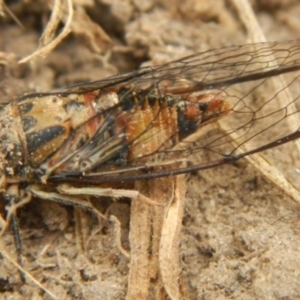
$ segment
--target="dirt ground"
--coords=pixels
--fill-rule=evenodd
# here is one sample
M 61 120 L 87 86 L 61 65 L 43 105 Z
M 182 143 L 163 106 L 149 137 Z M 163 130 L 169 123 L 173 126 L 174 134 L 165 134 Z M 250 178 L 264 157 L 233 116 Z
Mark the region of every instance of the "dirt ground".
M 74 15 L 70 33 L 51 53 L 22 64 L 16 64 L 19 60 L 33 53 L 38 47 L 43 30 L 50 18 L 52 1 L 7 1 L 8 7 L 21 23 L 22 27 L 5 11 L 0 20 L 0 88 L 1 101 L 6 101 L 26 92 L 40 92 L 84 81 L 101 79 L 119 72 L 129 71 L 144 65 L 156 65 L 200 51 L 248 42 L 247 34 L 231 1 L 203 1 L 199 0 L 175 1 L 170 6 L 169 1 L 151 0 L 135 1 L 123 0 L 73 1 Z M 284 194 L 281 189 L 265 177 L 247 161 L 243 159 L 232 165 L 228 165 L 187 175 L 187 192 L 180 241 L 180 254 L 187 299 L 300 299 L 300 205 Z M 117 223 L 110 220 L 99 220 L 91 212 L 35 199 L 19 211 L 23 263 L 24 269 L 40 282 L 59 299 L 125 299 L 130 261 L 125 251 L 130 251 L 129 239 L 130 201 L 124 200 L 113 203 L 108 199 L 99 204 L 99 210 L 115 216 L 121 224 L 122 253 L 116 238 L 118 228 Z M 253 1 L 256 16 L 268 40 L 300 39 L 300 5 L 297 0 L 275 1 Z M 22 283 L 18 269 L 0 252 L 0 299 L 53 299 L 29 279 Z M 283 166 L 282 173 L 287 176 L 293 173 L 297 185 L 297 173 L 294 165 L 285 162 L 290 150 L 278 150 L 273 156 L 273 163 L 280 159 Z M 12 233 L 9 229 L 1 238 L 6 252 L 16 259 Z M 56 33 L 60 32 L 67 21 L 66 6 Z M 77 239 L 76 231 L 80 219 L 84 242 Z M 150 293 L 148 299 L 159 299 Z

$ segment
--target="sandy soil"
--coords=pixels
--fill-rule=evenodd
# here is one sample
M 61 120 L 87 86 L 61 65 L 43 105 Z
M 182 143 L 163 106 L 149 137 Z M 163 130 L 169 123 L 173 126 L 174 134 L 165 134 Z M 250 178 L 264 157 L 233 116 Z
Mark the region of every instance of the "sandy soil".
M 33 1 L 15 2 L 9 7 L 22 24 L 22 28 L 8 16 L 0 18 L 0 88 L 1 101 L 6 101 L 25 92 L 36 91 L 45 91 L 79 82 L 104 78 L 117 72 L 129 71 L 142 65 L 158 64 L 211 48 L 244 43 L 248 40 L 245 31 L 232 5 L 228 2 L 219 0 L 210 5 L 208 1 L 190 0 L 184 2 L 176 1 L 170 6 L 168 1 L 122 1 L 118 0 L 106 1 L 74 1 L 75 13 L 75 23 L 71 33 L 49 55 L 21 65 L 16 62 L 37 50 L 42 31 L 49 18 L 51 8 L 47 1 Z M 238 163 L 200 172 L 187 176 L 188 189 L 180 245 L 180 255 L 188 299 L 300 299 L 300 239 L 300 206 L 256 170 L 244 159 Z M 19 211 L 20 229 L 23 246 L 24 268 L 60 299 L 125 299 L 130 260 L 120 249 L 115 237 L 118 225 L 110 220 L 98 220 L 92 213 L 36 199 Z M 258 19 L 269 40 L 299 39 L 299 24 L 300 6 L 296 1 L 252 1 Z M 23 283 L 15 266 L 0 254 L 0 299 L 52 299 L 48 295 L 28 279 Z M 129 252 L 128 236 L 130 216 L 130 200 L 113 203 L 106 199 L 99 204 L 99 210 L 117 217 L 121 224 L 122 247 Z M 12 234 L 9 230 L 2 238 L 5 249 L 12 257 L 16 257 Z M 284 162 L 288 150 L 280 150 L 274 155 L 274 164 L 277 158 Z M 76 238 L 76 227 L 81 227 L 84 243 Z M 293 165 L 285 164 L 285 174 L 294 173 Z M 67 18 L 65 13 L 60 24 L 60 30 Z M 153 295 L 149 295 L 149 299 L 155 299 Z

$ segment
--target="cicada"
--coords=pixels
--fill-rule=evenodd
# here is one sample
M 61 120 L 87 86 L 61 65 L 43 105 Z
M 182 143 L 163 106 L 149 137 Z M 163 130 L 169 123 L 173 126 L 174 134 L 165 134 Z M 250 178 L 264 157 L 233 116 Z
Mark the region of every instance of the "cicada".
M 232 161 L 249 154 L 266 149 L 299 137 L 299 131 L 284 133 L 278 138 L 266 142 L 263 137 L 264 132 L 284 121 L 289 115 L 299 113 L 298 110 L 287 113 L 287 107 L 272 109 L 273 97 L 269 95 L 265 104 L 254 103 L 250 94 L 262 87 L 267 78 L 300 69 L 300 40 L 228 47 L 206 51 L 159 66 L 144 68 L 98 81 L 79 84 L 45 93 L 28 94 L 1 105 L 0 116 L 0 168 L 2 197 L 6 199 L 13 198 L 22 203 L 29 201 L 32 196 L 70 204 L 90 205 L 83 203 L 80 195 L 102 196 L 109 195 L 113 197 L 136 196 L 134 192 L 119 188 L 124 182 L 157 177 L 174 175 L 217 166 Z M 241 146 L 255 139 L 254 148 L 240 153 Z M 227 130 L 222 130 L 215 124 L 221 119 L 228 123 Z M 201 163 L 194 163 L 193 154 L 200 154 L 204 157 Z M 231 145 L 233 132 L 235 141 L 239 147 Z M 179 167 L 178 162 L 185 162 L 185 167 Z M 243 88 L 250 82 L 250 87 L 247 91 Z M 208 161 L 207 153 L 213 154 Z

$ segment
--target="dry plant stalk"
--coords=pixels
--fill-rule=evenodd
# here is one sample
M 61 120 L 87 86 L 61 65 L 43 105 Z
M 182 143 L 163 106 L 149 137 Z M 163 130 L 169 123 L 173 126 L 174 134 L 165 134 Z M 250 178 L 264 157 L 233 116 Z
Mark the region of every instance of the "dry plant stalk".
M 78 36 L 80 36 L 84 38 L 87 44 L 92 51 L 98 53 L 105 53 L 112 45 L 112 41 L 102 28 L 91 20 L 83 9 L 78 5 L 75 12 L 73 8 L 73 0 L 67 0 L 65 9 L 65 2 L 60 0 L 55 0 L 53 4 L 51 16 L 43 33 L 40 39 L 40 43 L 39 47 L 36 51 L 19 61 L 19 63 L 25 63 L 37 57 L 44 57 L 50 54 L 67 36 L 71 32 Z M 56 32 L 62 21 L 64 26 L 61 32 L 57 35 Z
M 300 192 L 275 166 L 271 164 L 263 153 L 258 153 L 245 157 L 252 165 L 284 191 L 289 196 L 298 203 L 300 203 Z M 236 8 L 241 19 L 248 33 L 250 41 L 253 43 L 265 42 L 266 39 L 259 24 L 248 0 L 231 0 L 233 4 Z M 283 75 L 279 75 L 271 78 L 272 87 L 276 87 L 281 91 L 280 96 L 276 97 L 277 101 L 295 111 L 294 105 L 292 102 L 290 93 L 284 80 Z M 292 128 L 294 124 L 297 124 L 299 120 L 297 120 L 295 115 L 291 115 L 288 119 L 289 124 Z M 300 146 L 299 141 L 295 141 L 300 154 Z M 221 122 L 220 127 L 224 130 L 228 130 Z M 234 133 L 232 135 L 233 140 L 237 139 Z M 265 62 L 261 57 L 261 63 Z M 246 151 L 250 149 L 242 149 Z M 273 64 L 276 64 L 275 59 Z
M 58 36 L 55 36 L 55 33 L 58 27 L 61 20 L 63 11 L 62 7 L 64 2 L 60 0 L 55 0 L 52 11 L 51 17 L 44 31 L 40 40 L 40 47 L 35 52 L 20 60 L 19 63 L 24 63 L 30 61 L 36 57 L 45 56 L 52 52 L 54 48 L 56 48 L 62 41 L 71 31 L 71 25 L 73 17 L 73 7 L 72 0 L 67 0 L 67 19 L 63 28 L 63 29 Z
M 181 175 L 176 177 L 160 178 L 136 183 L 135 188 L 152 199 L 163 204 L 163 206 L 152 206 L 137 200 L 132 200 L 131 212 L 130 233 L 131 257 L 128 285 L 127 300 L 136 299 L 152 299 L 159 300 L 166 299 L 167 295 L 171 300 L 180 299 L 186 299 L 185 290 L 181 278 L 181 268 L 179 254 L 179 248 L 181 224 L 183 215 L 185 195 L 186 191 L 185 175 Z
M 13 19 L 15 23 L 19 25 L 22 28 L 24 28 L 21 22 L 20 21 L 11 11 L 6 5 L 4 2 L 4 0 L 0 0 L 0 15 L 1 17 L 5 17 L 7 15 L 11 17 L 11 19 Z

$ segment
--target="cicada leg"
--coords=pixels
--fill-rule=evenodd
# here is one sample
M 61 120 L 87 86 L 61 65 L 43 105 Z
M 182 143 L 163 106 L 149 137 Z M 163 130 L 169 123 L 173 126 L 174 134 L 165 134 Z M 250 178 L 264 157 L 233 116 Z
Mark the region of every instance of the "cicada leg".
M 62 194 L 60 191 L 56 192 L 52 192 L 43 190 L 43 186 L 41 185 L 36 184 L 34 185 L 30 185 L 26 188 L 31 194 L 41 199 L 46 200 L 57 202 L 62 204 L 74 206 L 83 208 L 89 210 L 93 211 L 97 215 L 102 218 L 106 219 L 106 217 L 97 210 L 89 201 L 85 201 L 82 197 L 77 197 L 73 195 Z
M 61 184 L 56 187 L 57 192 L 51 192 L 43 190 L 43 186 L 39 185 L 31 185 L 27 187 L 27 190 L 34 195 L 41 199 L 53 201 L 73 206 L 90 210 L 96 213 L 100 218 L 108 219 L 97 210 L 89 200 L 89 197 L 108 197 L 117 199 L 124 198 L 139 199 L 149 205 L 157 205 L 162 206 L 162 204 L 152 200 L 139 192 L 134 190 L 116 189 L 109 188 L 89 187 L 76 187 L 66 184 Z M 122 253 L 126 253 L 126 251 L 121 247 L 121 243 L 119 241 L 118 246 Z M 83 200 L 87 197 L 87 201 Z
M 16 214 L 17 209 L 23 206 L 31 201 L 32 197 L 30 193 L 27 193 L 23 190 L 19 190 L 19 186 L 16 184 L 9 186 L 4 196 L 5 200 L 10 204 L 5 207 L 7 211 L 6 218 L 0 233 L 0 237 L 4 233 L 10 223 L 13 233 L 14 241 L 16 249 L 17 255 L 17 260 L 19 265 L 21 266 L 23 265 L 22 256 L 22 244 L 20 234 L 19 226 L 19 222 L 18 218 Z M 24 274 L 20 271 L 20 275 L 23 282 L 25 282 L 25 278 Z
M 9 186 L 6 193 L 5 192 L 5 197 L 10 206 L 6 207 L 7 213 L 6 220 L 7 224 L 1 229 L 0 236 L 1 236 L 6 229 L 8 224 L 9 224 L 12 219 L 16 214 L 17 209 L 18 209 L 29 203 L 32 199 L 32 195 L 24 190 L 19 190 L 19 186 L 17 185 L 13 185 Z
M 117 199 L 124 198 L 124 197 L 134 199 L 139 199 L 142 201 L 151 205 L 157 205 L 161 206 L 162 204 L 152 200 L 139 192 L 139 191 L 134 190 L 120 189 L 106 188 L 90 187 L 82 187 L 78 188 L 67 184 L 62 184 L 57 187 L 58 191 L 63 194 L 74 195 L 85 195 L 99 197 L 109 197 Z
M 78 218 L 78 214 L 80 214 L 81 209 L 92 211 L 98 218 L 103 219 L 107 219 L 107 217 L 98 210 L 93 204 L 90 200 L 89 195 L 84 195 L 78 196 L 74 195 L 67 195 L 67 193 L 64 193 L 58 189 L 54 189 L 50 191 L 49 190 L 45 190 L 43 185 L 36 184 L 30 185 L 26 188 L 30 193 L 40 199 L 50 201 L 57 202 L 65 205 L 69 205 L 74 207 L 74 211 L 76 223 L 75 231 L 76 235 L 76 242 L 78 251 L 80 252 L 84 251 L 84 243 L 82 240 L 82 234 L 81 225 L 82 218 Z
M 88 201 L 84 201 L 81 196 L 108 197 L 117 199 L 124 198 L 124 197 L 129 198 L 140 199 L 145 202 L 151 205 L 162 205 L 162 204 L 151 200 L 151 199 L 134 190 L 118 189 L 107 188 L 89 187 L 74 187 L 70 185 L 66 184 L 61 184 L 56 187 L 57 192 L 51 192 L 43 190 L 43 186 L 37 184 L 33 185 L 29 185 L 26 190 L 35 196 L 41 199 L 48 200 L 68 205 L 80 207 L 86 209 L 91 210 L 101 217 L 105 219 L 107 218 L 102 214 Z

